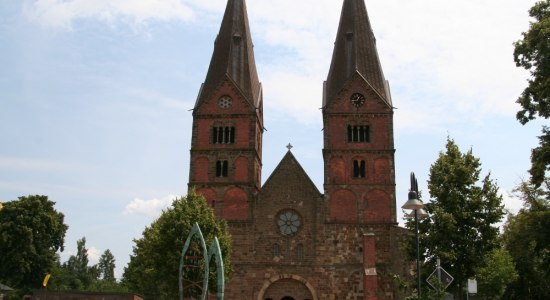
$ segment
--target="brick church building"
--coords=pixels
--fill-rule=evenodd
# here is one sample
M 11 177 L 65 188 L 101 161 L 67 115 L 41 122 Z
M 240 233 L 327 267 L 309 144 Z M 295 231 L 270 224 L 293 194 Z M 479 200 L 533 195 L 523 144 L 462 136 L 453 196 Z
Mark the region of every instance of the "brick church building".
M 226 287 L 226 299 L 283 300 L 352 299 L 400 299 L 392 274 L 406 275 L 409 265 L 404 259 L 402 243 L 408 232 L 397 226 L 394 164 L 393 109 L 389 86 L 383 74 L 364 0 L 344 0 L 330 68 L 326 81 L 318 87 L 323 89 L 322 109 L 324 140 L 323 156 L 324 170 L 324 192 L 319 191 L 289 149 L 265 183 L 261 184 L 262 158 L 262 138 L 264 130 L 262 86 L 257 73 L 245 0 L 228 0 L 208 71 L 194 107 L 189 184 L 205 197 L 218 216 L 227 220 L 232 235 L 234 272 Z

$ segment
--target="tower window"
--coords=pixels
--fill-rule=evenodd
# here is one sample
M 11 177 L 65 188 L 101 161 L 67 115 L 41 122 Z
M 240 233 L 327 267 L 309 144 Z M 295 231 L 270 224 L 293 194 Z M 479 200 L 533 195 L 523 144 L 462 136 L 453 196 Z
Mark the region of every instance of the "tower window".
M 353 177 L 356 178 L 364 178 L 366 177 L 365 166 L 365 161 L 363 160 L 354 160 L 353 163 Z
M 216 177 L 227 177 L 228 175 L 228 161 L 226 160 L 218 160 L 216 163 Z
M 212 130 L 212 143 L 215 144 L 233 144 L 235 141 L 235 127 L 231 126 L 214 126 Z
M 348 125 L 347 130 L 347 132 L 348 142 L 369 143 L 370 141 L 370 127 L 367 125 Z

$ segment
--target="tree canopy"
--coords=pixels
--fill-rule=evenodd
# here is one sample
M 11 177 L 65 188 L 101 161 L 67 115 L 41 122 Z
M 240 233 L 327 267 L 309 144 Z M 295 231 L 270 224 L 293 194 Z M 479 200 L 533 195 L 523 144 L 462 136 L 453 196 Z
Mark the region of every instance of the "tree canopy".
M 231 240 L 225 221 L 216 219 L 211 209 L 202 196 L 197 196 L 193 190 L 189 195 L 175 200 L 170 208 L 166 209 L 159 218 L 143 231 L 143 235 L 140 239 L 134 240 L 135 244 L 129 263 L 124 271 L 123 282 L 130 290 L 135 291 L 150 299 L 179 299 L 178 271 L 182 248 L 195 222 L 199 224 L 208 246 L 216 235 L 219 240 L 223 258 L 226 280 L 231 271 L 230 259 L 231 251 Z
M 77 254 L 71 255 L 65 263 L 61 263 L 58 255 L 56 264 L 51 273 L 51 278 L 48 286 L 59 291 L 75 290 L 84 291 L 98 291 L 102 292 L 127 291 L 124 286 L 118 283 L 114 277 L 115 259 L 113 255 L 109 249 L 104 251 L 96 265 L 89 265 L 88 252 L 86 245 L 86 237 L 77 240 Z
M 46 273 L 51 271 L 55 264 L 57 251 L 63 251 L 65 233 L 68 227 L 64 222 L 64 215 L 54 209 L 55 202 L 48 200 L 48 196 L 33 195 L 21 197 L 16 200 L 5 203 L 0 210 L 0 282 L 15 288 L 25 290 L 39 288 Z
M 428 186 L 432 202 L 425 204 L 430 217 L 421 221 L 419 225 L 421 240 L 420 244 L 422 256 L 428 261 L 429 273 L 435 269 L 435 262 L 438 257 L 441 261 L 441 266 L 449 272 L 455 279 L 450 288 L 459 294 L 467 279 L 474 276 L 476 268 L 481 267 L 481 259 L 486 255 L 499 246 L 498 239 L 498 228 L 494 225 L 501 220 L 504 214 L 502 198 L 498 193 L 498 187 L 488 174 L 480 181 L 481 164 L 478 158 L 474 157 L 471 150 L 465 153 L 461 152 L 459 148 L 452 139 L 448 138 L 445 152 L 440 152 L 438 159 L 431 165 Z M 414 226 L 411 221 L 406 226 Z
M 516 266 L 518 278 L 507 290 L 504 299 L 550 299 L 550 259 L 550 235 L 547 230 L 550 226 L 550 202 L 548 189 L 550 185 L 550 180 L 546 179 L 542 188 L 526 182 L 521 183 L 515 191 L 518 198 L 524 202 L 524 208 L 520 210 L 518 214 L 509 216 L 503 233 L 504 245 L 510 254 Z
M 523 38 L 514 43 L 514 60 L 517 66 L 525 69 L 529 71 L 531 76 L 528 80 L 528 84 L 517 101 L 521 106 L 521 110 L 516 115 L 518 119 L 523 125 L 539 116 L 547 120 L 550 115 L 550 0 L 538 1 L 530 10 L 529 15 L 534 19 L 527 32 L 522 33 Z M 543 133 L 539 138 L 539 146 L 533 149 L 531 157 L 532 165 L 530 172 L 532 181 L 535 185 L 540 186 L 544 180 L 545 172 L 549 170 L 550 162 L 550 133 L 547 127 L 543 127 Z

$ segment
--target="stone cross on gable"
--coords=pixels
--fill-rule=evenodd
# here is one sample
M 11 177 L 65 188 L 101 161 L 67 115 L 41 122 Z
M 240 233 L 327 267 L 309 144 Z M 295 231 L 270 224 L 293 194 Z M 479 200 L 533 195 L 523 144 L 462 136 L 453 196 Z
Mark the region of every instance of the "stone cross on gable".
M 289 151 L 294 147 L 289 143 L 286 147 L 288 150 Z

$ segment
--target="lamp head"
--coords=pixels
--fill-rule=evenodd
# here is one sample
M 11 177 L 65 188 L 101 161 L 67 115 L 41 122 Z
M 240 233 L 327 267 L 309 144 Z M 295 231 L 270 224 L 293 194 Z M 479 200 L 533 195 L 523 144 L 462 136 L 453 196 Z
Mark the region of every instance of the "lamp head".
M 410 209 L 414 210 L 419 209 L 423 207 L 423 202 L 417 199 L 417 194 L 415 191 L 411 190 L 408 195 L 408 201 L 401 207 L 404 209 Z

